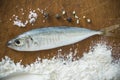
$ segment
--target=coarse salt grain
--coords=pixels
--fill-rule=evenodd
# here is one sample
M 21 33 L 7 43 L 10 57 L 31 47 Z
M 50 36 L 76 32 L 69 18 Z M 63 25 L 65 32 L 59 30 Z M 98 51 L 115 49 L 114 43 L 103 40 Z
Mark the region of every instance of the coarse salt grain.
M 89 24 L 91 21 L 91 19 L 88 18 L 87 21 Z
M 79 18 L 76 14 L 75 17 L 77 20 Z
M 78 18 L 76 22 L 78 25 L 80 22 L 80 20 Z
M 78 60 L 74 60 L 73 62 L 73 52 L 70 52 L 66 59 L 64 59 L 64 56 L 59 55 L 59 57 L 57 58 L 53 57 L 53 58 L 49 60 L 50 59 L 44 59 L 43 58 L 42 63 L 40 58 L 35 62 L 29 65 L 25 66 L 24 66 L 19 63 L 14 63 L 9 57 L 5 57 L 5 59 L 2 59 L 1 63 L 0 61 L 0 76 L 1 78 L 5 76 L 6 76 L 6 78 L 3 78 L 3 80 L 8 80 L 7 78 L 7 75 L 11 75 L 9 78 L 15 79 L 14 78 L 11 73 L 18 72 L 22 72 L 33 73 L 33 75 L 40 76 L 40 78 L 37 78 L 37 80 L 40 79 L 41 80 L 119 80 L 120 76 L 120 64 L 118 60 L 118 63 L 114 63 L 111 54 L 111 49 L 109 49 L 109 47 L 104 44 L 100 44 L 100 43 L 92 48 L 88 53 L 84 53 L 83 57 Z M 21 77 L 18 75 L 17 75 L 19 79 L 23 79 L 30 80 L 28 79 L 30 78 L 26 79 L 27 75 L 26 77 Z M 61 51 L 60 49 L 59 53 Z M 77 52 L 75 51 L 74 51 L 75 53 Z M 36 80 L 36 79 L 32 79 L 35 80 Z
M 73 15 L 77 14 L 75 13 L 77 12 L 73 11 Z
M 32 24 L 35 22 L 38 16 L 36 12 L 35 14 L 35 10 L 31 11 L 29 13 L 28 19 L 29 17 L 29 23 Z
M 63 9 L 62 14 L 65 15 L 66 13 L 65 9 L 64 11 Z
M 30 10 L 28 17 L 28 19 L 24 22 L 21 20 L 17 18 L 19 17 L 14 14 L 13 13 L 13 17 L 15 17 L 15 20 L 13 21 L 13 25 L 15 25 L 19 27 L 27 27 L 25 26 L 29 23 L 33 25 L 35 22 L 38 16 L 36 12 L 35 11 L 35 10 L 31 11 Z M 26 14 L 22 12 L 22 15 Z M 23 10 L 23 8 L 20 9 Z
M 87 18 L 85 17 L 87 16 L 83 16 L 83 19 Z
M 14 22 L 13 25 L 15 25 L 19 27 L 25 27 L 28 23 L 27 19 L 25 22 L 22 22 L 19 18 L 18 20 L 18 16 L 16 16 L 14 21 L 12 22 Z

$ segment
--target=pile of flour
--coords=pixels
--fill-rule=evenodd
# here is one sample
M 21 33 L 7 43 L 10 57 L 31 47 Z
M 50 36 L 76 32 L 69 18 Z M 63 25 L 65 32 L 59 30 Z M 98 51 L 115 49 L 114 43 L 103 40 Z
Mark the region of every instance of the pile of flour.
M 59 58 L 55 58 L 55 57 L 49 60 L 48 59 L 44 59 L 43 58 L 42 63 L 40 58 L 37 59 L 37 61 L 29 65 L 25 66 L 21 65 L 20 62 L 16 63 L 10 59 L 10 58 L 6 56 L 0 63 L 0 78 L 4 77 L 11 74 L 11 73 L 18 72 L 27 72 L 31 73 L 40 74 L 41 78 L 40 80 L 74 80 L 120 80 L 120 65 L 119 61 L 113 62 L 113 59 L 111 55 L 112 54 L 111 51 L 110 47 L 109 47 L 104 44 L 98 44 L 92 48 L 88 53 L 84 53 L 83 57 L 78 60 L 72 60 L 73 57 L 72 56 L 73 53 L 69 52 L 71 53 L 67 56 L 67 59 Z M 21 79 L 25 80 L 22 78 L 21 78 Z M 29 78 L 27 79 L 29 80 Z

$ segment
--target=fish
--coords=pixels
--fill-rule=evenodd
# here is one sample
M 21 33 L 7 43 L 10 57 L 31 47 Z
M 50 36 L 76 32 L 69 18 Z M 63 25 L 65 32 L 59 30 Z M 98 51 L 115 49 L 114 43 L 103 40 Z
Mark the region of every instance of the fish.
M 18 51 L 33 51 L 46 50 L 60 47 L 76 43 L 94 35 L 98 35 L 111 36 L 113 35 L 111 31 L 116 29 L 120 27 L 119 25 L 113 25 L 115 26 L 111 26 L 100 30 L 91 30 L 86 28 L 74 27 L 63 26 L 49 27 L 33 29 L 23 33 L 14 38 L 9 41 L 8 40 L 7 46 L 12 49 Z

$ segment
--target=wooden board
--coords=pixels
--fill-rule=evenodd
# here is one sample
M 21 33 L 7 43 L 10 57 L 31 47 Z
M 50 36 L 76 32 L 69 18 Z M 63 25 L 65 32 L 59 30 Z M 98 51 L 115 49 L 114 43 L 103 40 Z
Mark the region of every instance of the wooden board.
M 77 52 L 77 56 L 81 57 L 84 51 L 88 51 L 91 44 L 92 45 L 93 45 L 98 42 L 103 42 L 104 40 L 107 44 L 112 46 L 113 48 L 113 56 L 117 59 L 119 56 L 120 58 L 120 30 L 117 30 L 113 33 L 115 33 L 115 37 L 95 36 L 89 38 L 85 40 L 72 45 L 70 45 L 54 49 L 42 51 L 32 52 L 18 52 L 11 49 L 6 46 L 8 45 L 6 45 L 9 40 L 22 33 L 29 30 L 40 27 L 57 26 L 63 26 L 61 25 L 69 26 L 73 26 L 82 27 L 95 30 L 99 30 L 105 27 L 108 27 L 112 25 L 119 24 L 120 24 L 120 1 L 118 0 L 1 0 L 0 3 L 0 59 L 4 58 L 4 56 L 8 56 L 16 62 L 22 59 L 24 61 L 21 63 L 26 64 L 28 64 L 34 61 L 37 57 L 44 58 L 50 58 L 56 55 L 57 55 L 59 49 L 60 49 L 64 50 L 62 52 L 64 55 L 65 53 L 68 54 L 71 47 L 73 52 L 77 47 L 78 54 Z M 29 24 L 25 27 L 23 28 L 13 25 L 13 20 L 14 22 L 15 18 L 13 15 L 15 15 L 19 17 L 19 19 L 25 22 L 26 19 L 28 19 L 28 15 L 30 10 L 35 10 L 38 15 L 38 17 L 34 25 Z M 80 18 L 80 23 L 78 24 L 77 25 L 76 20 L 71 12 L 76 11 L 77 16 Z M 66 11 L 66 15 L 62 16 L 58 21 L 55 17 L 56 14 L 62 14 L 63 9 L 64 10 Z M 41 13 L 38 9 L 38 8 L 49 14 L 49 15 L 48 19 L 45 19 Z M 91 23 L 87 23 L 85 18 L 84 20 L 82 16 L 86 16 L 87 19 L 91 19 L 92 21 Z M 70 22 L 66 21 L 66 17 L 67 18 L 70 17 L 72 18 L 72 22 Z M 21 14 L 24 13 L 24 15 Z M 45 22 L 42 21 L 45 20 Z

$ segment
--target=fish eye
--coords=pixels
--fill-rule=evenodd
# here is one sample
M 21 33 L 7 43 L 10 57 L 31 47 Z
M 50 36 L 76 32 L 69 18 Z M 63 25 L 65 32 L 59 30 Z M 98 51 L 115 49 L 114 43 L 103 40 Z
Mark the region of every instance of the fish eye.
M 23 41 L 18 39 L 15 40 L 15 45 L 18 46 L 22 46 L 23 45 Z

